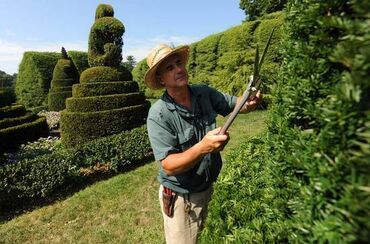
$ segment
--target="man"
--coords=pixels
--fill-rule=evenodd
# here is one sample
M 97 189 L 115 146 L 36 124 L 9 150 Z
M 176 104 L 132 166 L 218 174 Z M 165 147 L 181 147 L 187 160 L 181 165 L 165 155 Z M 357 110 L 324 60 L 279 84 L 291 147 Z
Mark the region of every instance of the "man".
M 155 158 L 159 163 L 159 174 L 158 178 L 161 183 L 159 193 L 161 207 L 163 214 L 166 243 L 195 243 L 203 225 L 212 191 L 212 184 L 218 177 L 222 164 L 220 152 L 227 143 L 229 138 L 228 134 L 218 135 L 220 128 L 216 128 L 215 118 L 219 114 L 227 116 L 242 98 L 221 93 L 205 85 L 189 85 L 186 67 L 189 51 L 189 47 L 172 48 L 162 43 L 151 51 L 147 58 L 149 69 L 145 76 L 145 82 L 150 89 L 158 89 L 165 88 L 164 94 L 150 109 L 147 120 L 147 125 L 149 137 Z M 262 97 L 259 91 L 254 100 L 246 103 L 240 111 L 244 113 L 253 110 L 260 102 Z

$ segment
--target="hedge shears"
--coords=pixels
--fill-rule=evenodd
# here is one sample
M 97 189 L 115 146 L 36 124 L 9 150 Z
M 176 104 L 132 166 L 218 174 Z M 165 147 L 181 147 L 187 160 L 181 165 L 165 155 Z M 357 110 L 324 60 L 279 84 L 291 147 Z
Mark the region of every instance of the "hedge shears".
M 227 120 L 223 126 L 218 134 L 221 135 L 225 134 L 228 129 L 231 125 L 243 106 L 249 99 L 252 100 L 255 96 L 261 84 L 261 80 L 259 78 L 259 73 L 260 71 L 266 54 L 272 38 L 275 28 L 273 28 L 270 34 L 267 42 L 263 51 L 261 58 L 259 56 L 259 51 L 258 46 L 257 44 L 254 62 L 253 73 L 254 74 L 250 76 L 250 80 L 246 89 L 243 95 L 242 101 L 235 107 L 232 113 Z

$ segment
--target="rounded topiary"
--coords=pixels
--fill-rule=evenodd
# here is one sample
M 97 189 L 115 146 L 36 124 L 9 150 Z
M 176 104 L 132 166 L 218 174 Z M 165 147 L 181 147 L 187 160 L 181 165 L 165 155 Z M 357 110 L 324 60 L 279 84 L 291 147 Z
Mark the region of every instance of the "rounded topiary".
M 98 67 L 93 67 L 85 70 L 85 71 L 81 73 L 80 82 L 81 83 L 87 83 L 102 82 L 106 82 L 123 80 L 123 74 L 118 70 L 119 69 L 114 67 L 100 66 L 96 66 Z
M 114 10 L 112 6 L 107 4 L 99 4 L 96 10 L 95 16 L 95 20 L 96 20 L 103 17 L 113 17 L 114 15 Z
M 132 80 L 132 76 L 131 72 L 121 65 L 122 57 L 122 36 L 125 30 L 124 25 L 118 20 L 113 17 L 114 11 L 110 5 L 100 4 L 96 11 L 96 18 L 95 22 L 91 28 L 89 39 L 88 60 L 90 67 L 82 72 L 80 78 L 80 84 L 73 85 L 72 90 L 72 97 L 66 100 L 66 109 L 62 111 L 60 120 L 62 141 L 67 147 L 74 147 L 79 146 L 90 140 L 114 134 L 140 126 L 144 124 L 150 106 L 150 102 L 146 101 L 143 93 L 139 91 L 138 84 Z
M 53 78 L 51 82 L 51 87 L 49 91 L 48 98 L 48 104 L 49 110 L 54 111 L 59 111 L 65 109 L 65 99 L 72 96 L 72 85 L 78 82 L 79 78 L 79 74 L 72 60 L 68 56 L 66 50 L 62 46 L 61 55 L 61 59 L 58 60 L 54 68 L 53 73 Z

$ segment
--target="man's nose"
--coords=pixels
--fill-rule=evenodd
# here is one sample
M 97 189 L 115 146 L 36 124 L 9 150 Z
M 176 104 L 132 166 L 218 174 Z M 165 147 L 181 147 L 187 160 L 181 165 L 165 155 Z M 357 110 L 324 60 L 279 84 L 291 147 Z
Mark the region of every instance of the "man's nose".
M 180 72 L 183 71 L 184 67 L 180 64 L 181 65 L 175 64 L 176 70 L 176 72 Z

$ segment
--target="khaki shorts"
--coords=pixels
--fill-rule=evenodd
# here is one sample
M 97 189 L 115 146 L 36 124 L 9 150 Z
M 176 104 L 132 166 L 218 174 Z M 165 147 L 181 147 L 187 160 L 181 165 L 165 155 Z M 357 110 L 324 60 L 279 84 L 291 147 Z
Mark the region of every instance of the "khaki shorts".
M 174 213 L 173 217 L 169 217 L 163 212 L 163 208 L 162 195 L 163 187 L 164 186 L 160 185 L 159 190 L 159 201 L 160 203 L 164 221 L 164 226 L 166 242 L 168 244 L 174 243 L 179 244 L 187 244 L 196 243 L 199 235 L 203 227 L 204 222 L 206 218 L 208 205 L 211 197 L 213 189 L 211 185 L 207 190 L 198 193 L 184 194 L 178 194 L 174 207 Z

